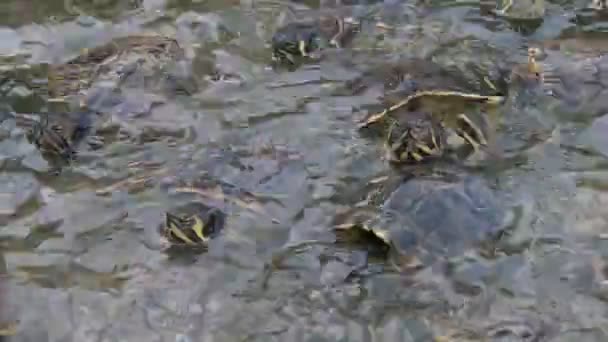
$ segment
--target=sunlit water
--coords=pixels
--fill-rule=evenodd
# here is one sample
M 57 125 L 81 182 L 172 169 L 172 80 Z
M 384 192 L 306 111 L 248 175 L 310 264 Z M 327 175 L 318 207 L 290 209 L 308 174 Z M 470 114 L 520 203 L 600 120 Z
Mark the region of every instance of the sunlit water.
M 486 11 L 495 4 L 451 1 L 385 1 L 379 17 L 395 30 L 363 32 L 350 49 L 332 51 L 319 63 L 309 63 L 293 71 L 272 69 L 268 41 L 281 21 L 290 17 L 288 1 L 38 1 L 8 0 L 0 8 L 0 54 L 28 51 L 30 63 L 62 60 L 115 35 L 153 31 L 177 38 L 193 61 L 193 69 L 202 86 L 194 94 L 162 99 L 143 115 L 126 115 L 133 138 L 108 144 L 99 150 L 86 150 L 78 160 L 58 175 L 48 173 L 48 165 L 11 120 L 2 121 L 0 147 L 0 306 L 3 329 L 17 329 L 10 341 L 533 341 L 608 341 L 608 269 L 607 162 L 606 75 L 601 76 L 601 63 L 584 69 L 577 55 L 551 50 L 545 61 L 568 73 L 569 88 L 559 83 L 551 90 L 571 95 L 566 102 L 549 97 L 519 98 L 505 105 L 497 140 L 509 162 L 483 163 L 454 172 L 481 178 L 517 212 L 516 228 L 497 255 L 485 258 L 468 250 L 448 264 L 440 262 L 416 273 L 401 273 L 367 247 L 333 245 L 334 215 L 355 203 L 367 181 L 394 171 L 383 159 L 382 145 L 359 135 L 355 122 L 376 99 L 370 96 L 329 96 L 327 90 L 359 75 L 364 69 L 396 55 L 431 58 L 447 63 L 522 60 L 529 44 L 587 31 L 599 32 L 590 43 L 577 35 L 578 50 L 590 46 L 601 51 L 605 22 L 582 1 L 548 2 L 545 20 L 537 29 L 521 28 Z M 222 209 L 228 214 L 227 228 L 203 254 L 170 255 L 162 250 L 158 230 L 165 211 L 194 199 Z M 7 100 L 15 110 L 31 110 L 36 105 L 18 100 L 18 89 Z M 133 91 L 133 104 L 147 103 L 141 92 Z M 179 193 L 178 187 L 198 187 L 198 193 Z M 315 1 L 292 1 L 305 9 Z M 289 250 L 285 247 L 307 241 L 302 248 Z M 227 77 L 209 81 L 214 71 Z M 200 186 L 202 178 L 218 184 Z M 588 69 L 598 77 L 589 81 Z

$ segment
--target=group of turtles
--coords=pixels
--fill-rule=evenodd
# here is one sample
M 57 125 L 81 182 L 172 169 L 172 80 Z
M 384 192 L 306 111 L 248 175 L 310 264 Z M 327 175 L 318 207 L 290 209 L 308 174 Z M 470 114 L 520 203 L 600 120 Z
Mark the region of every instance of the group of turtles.
M 384 142 L 387 157 L 391 162 L 401 164 L 418 164 L 452 155 L 463 156 L 471 152 L 488 149 L 492 124 L 484 111 L 500 106 L 505 98 L 505 91 L 498 79 L 492 80 L 482 75 L 472 80 L 461 73 L 424 59 L 405 59 L 375 68 L 345 86 L 352 96 L 369 90 L 380 90 L 383 95 L 379 102 L 382 109 L 358 122 L 362 132 L 372 132 Z M 157 35 L 139 35 L 116 38 L 105 44 L 88 49 L 64 63 L 48 65 L 47 103 L 67 103 L 71 109 L 62 115 L 47 114 L 42 120 L 29 120 L 31 141 L 48 157 L 66 160 L 74 158 L 80 142 L 104 140 L 95 133 L 96 123 L 119 90 L 135 74 L 143 75 L 147 86 L 150 82 L 155 85 L 169 80 L 165 67 L 184 58 L 184 53 L 175 39 Z M 418 247 L 432 240 L 444 247 L 459 241 L 477 242 L 487 235 L 496 233 L 503 229 L 508 215 L 486 185 L 474 178 L 465 178 L 457 182 L 422 178 L 398 183 L 381 191 L 382 224 L 377 217 L 340 228 L 362 227 L 399 251 L 411 252 L 413 246 Z M 345 48 L 360 27 L 355 21 L 335 14 L 321 15 L 311 22 L 292 22 L 278 29 L 272 38 L 272 55 L 276 62 L 294 65 L 303 59 L 317 58 L 326 48 Z M 167 213 L 165 223 L 160 229 L 172 246 L 203 247 L 224 228 L 225 214 L 220 210 L 206 206 L 200 206 L 186 213 Z M 509 70 L 507 77 L 541 78 L 533 52 L 524 68 Z M 395 214 L 409 214 L 394 221 Z M 171 90 L 176 90 L 173 79 Z M 96 86 L 109 83 L 110 87 Z
M 339 90 L 336 94 L 351 96 L 366 93 L 379 94 L 379 110 L 368 115 L 357 123 L 360 133 L 383 143 L 387 161 L 396 166 L 419 166 L 442 160 L 461 160 L 476 152 L 492 151 L 493 132 L 496 127 L 496 112 L 505 102 L 511 85 L 517 81 L 520 86 L 540 85 L 543 79 L 542 70 L 537 60 L 540 48 L 530 47 L 527 61 L 509 66 L 496 66 L 497 70 L 484 74 L 472 67 L 467 74 L 460 70 L 422 58 L 403 58 L 371 68 Z M 507 209 L 482 180 L 474 176 L 459 175 L 446 177 L 433 175 L 411 177 L 401 174 L 396 177 L 382 177 L 372 180 L 372 190 L 366 192 L 363 199 L 335 218 L 337 239 L 358 236 L 355 231 L 362 232 L 365 239 L 376 238 L 396 254 L 400 266 L 408 266 L 431 262 L 435 255 L 462 253 L 464 249 L 498 238 L 513 224 L 513 211 Z M 280 28 L 273 38 L 274 58 L 292 66 L 304 59 L 317 59 L 325 47 L 344 48 L 357 31 L 356 23 L 331 14 L 307 23 L 292 23 Z
M 77 158 L 77 151 L 87 144 L 94 149 L 104 145 L 105 132 L 104 125 L 116 119 L 106 113 L 126 104 L 121 93 L 123 86 L 151 88 L 173 94 L 184 91 L 184 82 L 193 83 L 190 79 L 172 73 L 171 67 L 185 60 L 184 50 L 175 39 L 157 34 L 140 34 L 117 37 L 103 44 L 82 50 L 78 55 L 62 63 L 46 63 L 38 65 L 15 64 L 12 68 L 4 68 L 0 74 L 0 86 L 24 83 L 45 101 L 46 107 L 40 115 L 10 112 L 18 126 L 25 129 L 28 140 L 37 147 L 43 157 L 53 166 L 51 171 L 58 172 Z M 203 244 L 224 226 L 224 214 L 216 209 L 205 206 L 188 215 L 166 213 L 166 224 L 161 228 L 163 235 L 176 244 L 196 246 Z

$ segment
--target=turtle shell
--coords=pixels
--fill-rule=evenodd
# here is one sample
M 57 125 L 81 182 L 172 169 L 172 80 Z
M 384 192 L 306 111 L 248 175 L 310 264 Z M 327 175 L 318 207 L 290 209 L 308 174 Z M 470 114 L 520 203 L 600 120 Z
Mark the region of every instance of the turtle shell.
M 398 115 L 403 111 L 412 111 L 416 110 L 430 112 L 442 120 L 461 113 L 465 113 L 469 106 L 482 104 L 495 105 L 500 104 L 504 100 L 503 96 L 479 93 L 479 89 L 465 78 L 459 76 L 457 72 L 430 61 L 418 59 L 407 59 L 378 67 L 365 73 L 360 77 L 347 85 L 351 90 L 353 94 L 370 91 L 376 93 L 386 110 L 370 115 L 362 121 L 362 126 L 368 126 L 379 121 L 385 116 Z
M 513 218 L 512 213 L 485 183 L 481 178 L 470 176 L 461 179 L 451 180 L 420 178 L 414 178 L 400 184 L 392 191 L 387 193 L 378 215 L 369 219 L 358 226 L 372 233 L 389 246 L 400 256 L 413 256 L 425 265 L 429 264 L 441 257 L 450 257 L 461 255 L 467 250 L 498 238 L 508 229 Z

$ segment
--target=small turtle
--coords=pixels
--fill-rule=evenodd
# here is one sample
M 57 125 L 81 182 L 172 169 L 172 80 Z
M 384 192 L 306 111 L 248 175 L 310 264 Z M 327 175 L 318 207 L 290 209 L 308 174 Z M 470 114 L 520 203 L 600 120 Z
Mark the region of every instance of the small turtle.
M 512 75 L 513 80 L 526 85 L 528 93 L 535 95 L 529 102 L 538 106 L 540 95 L 546 95 L 543 100 L 550 100 L 542 105 L 551 112 L 572 113 L 578 117 L 581 113 L 592 116 L 603 115 L 608 108 L 602 96 L 608 85 L 608 59 L 604 53 L 608 50 L 602 42 L 601 37 L 596 35 L 580 35 L 575 34 L 535 43 L 529 50 L 528 65 L 524 64 L 520 65 Z M 528 77 L 520 77 L 521 73 Z
M 39 149 L 43 156 L 58 157 L 66 161 L 71 161 L 75 154 L 75 152 L 72 146 L 64 135 L 63 130 L 61 126 L 49 124 L 48 116 L 44 116 L 45 120 L 42 122 L 36 123 L 28 135 L 28 139 Z
M 474 109 L 495 107 L 503 102 L 504 97 L 496 95 L 482 95 L 466 89 L 467 83 L 446 69 L 432 62 L 416 59 L 408 59 L 372 70 L 348 85 L 355 94 L 365 90 L 380 91 L 382 105 L 385 109 L 377 113 L 370 115 L 360 122 L 359 129 L 372 129 L 378 127 L 384 136 L 388 136 L 389 159 L 395 162 L 418 162 L 423 159 L 411 153 L 413 147 L 427 155 L 440 155 L 445 148 L 453 145 L 455 137 L 460 137 L 464 146 L 471 147 L 475 150 L 488 144 L 487 134 L 490 128 L 490 123 L 485 113 L 476 113 Z M 397 151 L 407 151 L 407 153 L 394 153 Z
M 91 128 L 91 117 L 93 114 L 85 110 L 71 113 L 47 113 L 39 115 L 39 120 L 32 117 L 37 115 L 29 115 L 22 113 L 15 113 L 16 124 L 27 131 L 27 138 L 32 143 L 45 155 L 60 157 L 66 160 L 70 160 L 75 156 L 77 148 L 80 143 L 88 138 L 88 134 Z
M 296 57 L 311 57 L 312 54 L 325 46 L 331 46 L 339 48 L 346 44 L 356 31 L 357 25 L 350 19 L 335 15 L 322 14 L 317 19 L 310 21 L 302 21 L 290 23 L 278 29 L 273 36 L 271 44 L 273 53 L 273 60 L 278 61 L 286 61 L 292 64 L 296 64 Z
M 539 47 L 531 47 L 527 49 L 527 63 L 522 63 L 515 65 L 512 69 L 510 77 L 510 82 L 517 81 L 522 81 L 526 84 L 531 85 L 537 85 L 541 84 L 544 80 L 544 75 L 542 65 L 537 61 L 540 56 L 545 54 Z
M 132 35 L 116 38 L 107 43 L 83 50 L 82 53 L 64 63 L 44 66 L 48 80 L 45 90 L 47 94 L 40 94 L 51 103 L 59 104 L 62 106 L 50 108 L 52 112 L 64 113 L 67 120 L 59 126 L 69 126 L 65 136 L 69 140 L 82 140 L 100 120 L 97 114 L 103 114 L 127 102 L 120 92 L 121 86 L 128 86 L 130 81 L 137 87 L 153 85 L 159 82 L 168 81 L 173 85 L 175 80 L 166 78 L 173 76 L 164 70 L 169 63 L 185 59 L 185 53 L 175 39 L 158 35 Z M 87 142 L 92 146 L 99 146 L 101 136 L 87 136 Z M 142 100 L 141 108 L 151 105 Z M 71 124 L 68 120 L 75 120 Z
M 117 88 L 123 84 L 132 75 L 138 70 L 145 74 L 155 68 L 161 68 L 169 62 L 183 59 L 186 54 L 175 39 L 158 35 L 131 35 L 116 38 L 107 43 L 91 48 L 86 48 L 77 56 L 64 63 L 47 65 L 48 79 L 48 101 L 61 103 L 68 102 L 71 97 L 80 98 L 79 105 L 83 105 L 82 98 L 96 81 L 110 81 Z
M 514 216 L 480 177 L 466 176 L 453 179 L 438 179 L 422 177 L 396 182 L 374 194 L 381 203 L 379 211 L 366 210 L 365 215 L 358 215 L 362 208 L 355 208 L 352 212 L 337 219 L 335 229 L 338 241 L 352 241 L 352 237 L 357 231 L 370 232 L 392 250 L 400 269 L 412 267 L 416 268 L 426 266 L 443 257 L 449 258 L 461 255 L 469 249 L 477 247 L 493 247 L 490 242 L 496 242 L 511 226 Z M 492 249 L 481 249 L 492 253 Z
M 545 0 L 507 0 L 498 2 L 501 8 L 495 10 L 494 13 L 499 16 L 513 20 L 542 20 L 545 14 L 546 10 Z
M 201 247 L 205 247 L 209 240 L 217 236 L 224 227 L 226 218 L 224 213 L 220 210 L 197 203 L 196 207 L 191 205 L 187 208 L 183 208 L 184 214 L 166 213 L 165 223 L 161 228 L 161 233 L 172 246 Z

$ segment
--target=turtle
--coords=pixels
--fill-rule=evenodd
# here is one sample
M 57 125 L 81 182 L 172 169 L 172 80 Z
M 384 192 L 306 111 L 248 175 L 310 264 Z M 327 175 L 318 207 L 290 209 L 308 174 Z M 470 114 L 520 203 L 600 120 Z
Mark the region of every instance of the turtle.
M 185 58 L 185 53 L 176 40 L 166 36 L 142 34 L 117 37 L 106 43 L 90 48 L 83 49 L 79 55 L 63 63 L 48 65 L 48 100 L 54 102 L 63 102 L 74 96 L 81 97 L 98 81 L 112 82 L 114 87 L 119 87 L 138 71 L 145 74 L 156 68 L 163 68 L 168 62 L 181 60 Z M 81 100 L 78 105 L 84 105 Z
M 46 156 L 50 158 L 58 157 L 67 162 L 72 161 L 76 153 L 73 145 L 66 137 L 62 127 L 58 125 L 49 124 L 48 116 L 44 116 L 44 121 L 34 123 L 32 128 L 28 133 L 28 140 L 32 143 L 39 149 L 43 156 Z
M 77 158 L 77 152 L 81 142 L 86 141 L 92 144 L 94 139 L 88 135 L 91 128 L 90 114 L 85 111 L 70 113 L 69 117 L 66 113 L 45 113 L 37 114 L 11 113 L 15 120 L 16 125 L 25 131 L 25 136 L 29 142 L 35 146 L 40 152 L 41 156 L 52 166 L 53 173 L 59 173 L 63 167 L 71 165 Z
M 530 77 L 521 77 L 513 73 L 513 80 L 523 81 L 528 85 L 534 85 L 529 90 L 536 90 L 534 95 L 546 95 L 542 100 L 547 100 L 545 111 L 558 112 L 562 115 L 571 113 L 580 119 L 581 114 L 592 116 L 603 115 L 608 108 L 603 100 L 603 94 L 608 84 L 608 74 L 604 71 L 608 69 L 608 59 L 605 55 L 606 48 L 600 36 L 593 34 L 566 34 L 554 39 L 532 43 L 529 49 L 529 59 L 533 61 L 530 69 L 521 64 L 520 69 Z M 538 96 L 536 96 L 532 104 L 537 105 Z M 530 73 L 529 69 L 536 71 Z
M 61 142 L 72 147 L 72 152 L 83 139 L 91 146 L 98 147 L 103 141 L 103 137 L 94 134 L 94 128 L 102 123 L 101 117 L 109 111 L 125 102 L 120 91 L 122 86 L 128 86 L 134 81 L 139 89 L 143 75 L 144 86 L 155 85 L 159 74 L 161 83 L 172 76 L 165 69 L 170 63 L 185 60 L 185 53 L 176 40 L 165 36 L 150 34 L 141 34 L 117 37 L 106 43 L 82 50 L 80 54 L 63 63 L 37 65 L 32 68 L 30 83 L 34 83 L 38 74 L 44 74 L 47 79 L 46 86 L 36 87 L 41 96 L 47 100 L 49 104 L 62 104 L 58 106 L 48 106 L 43 125 L 32 125 L 31 121 L 24 121 L 30 129 L 37 129 L 29 133 L 34 141 L 48 141 L 47 137 L 55 136 L 51 141 L 57 142 L 56 147 L 62 146 Z M 41 143 L 41 147 L 49 144 Z
M 460 256 L 470 249 L 479 247 L 481 252 L 494 253 L 500 239 L 511 230 L 514 220 L 514 212 L 490 187 L 483 178 L 473 175 L 453 175 L 440 177 L 413 177 L 406 179 L 393 177 L 382 183 L 378 183 L 378 188 L 370 190 L 370 196 L 375 197 L 373 201 L 364 206 L 357 206 L 336 217 L 334 221 L 334 231 L 338 242 L 353 241 L 352 236 L 367 236 L 356 232 L 371 233 L 375 240 L 386 246 L 396 265 L 401 270 L 412 268 L 417 269 L 431 265 L 442 257 L 447 259 Z
M 493 11 L 497 15 L 512 20 L 542 20 L 545 14 L 546 10 L 545 0 L 506 0 L 497 3 L 499 8 Z
M 214 238 L 221 232 L 225 225 L 226 218 L 226 214 L 218 208 L 208 206 L 199 202 L 193 202 L 176 209 L 175 212 L 165 212 L 165 222 L 160 227 L 160 232 L 169 244 L 169 248 L 174 247 L 206 248 L 207 244 L 210 239 Z
M 296 59 L 303 57 L 311 57 L 322 48 L 328 46 L 340 48 L 347 44 L 356 32 L 358 26 L 352 18 L 331 14 L 322 14 L 313 20 L 302 20 L 289 23 L 277 29 L 271 38 L 272 56 L 273 60 L 280 62 L 286 62 L 290 64 L 296 64 Z
M 488 145 L 488 135 L 491 131 L 491 123 L 486 113 L 474 110 L 480 108 L 493 109 L 503 103 L 505 97 L 501 95 L 483 95 L 467 88 L 467 81 L 448 69 L 431 61 L 413 58 L 407 58 L 371 69 L 360 77 L 348 83 L 346 87 L 350 93 L 357 94 L 367 90 L 379 94 L 382 110 L 371 114 L 359 121 L 358 128 L 362 131 L 377 131 L 385 138 L 390 161 L 398 163 L 420 162 L 427 156 L 442 156 L 448 150 L 464 148 L 478 150 Z
M 0 86 L 10 81 L 25 85 L 50 105 L 48 111 L 67 111 L 89 105 L 86 95 L 97 85 L 116 90 L 137 81 L 137 87 L 162 84 L 171 86 L 175 92 L 192 92 L 191 87 L 196 85 L 189 75 L 176 74 L 171 66 L 187 60 L 185 51 L 175 39 L 162 35 L 142 33 L 116 37 L 107 42 L 83 49 L 75 56 L 59 62 L 26 63 L 21 56 L 12 57 L 13 61 L 9 67 L 0 68 Z

